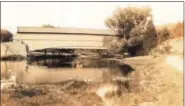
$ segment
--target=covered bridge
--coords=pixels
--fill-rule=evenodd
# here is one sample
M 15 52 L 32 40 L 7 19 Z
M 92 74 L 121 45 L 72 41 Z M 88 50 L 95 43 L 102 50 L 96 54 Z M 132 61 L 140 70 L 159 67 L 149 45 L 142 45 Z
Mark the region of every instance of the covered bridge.
M 23 42 L 28 45 L 29 49 L 29 51 L 34 51 L 48 49 L 52 48 L 59 49 L 106 49 L 104 42 L 105 37 L 106 37 L 113 34 L 113 32 L 109 30 L 103 29 L 92 29 L 74 28 L 53 28 L 35 27 L 18 27 L 18 30 L 16 36 L 14 36 L 14 40 L 18 40 Z

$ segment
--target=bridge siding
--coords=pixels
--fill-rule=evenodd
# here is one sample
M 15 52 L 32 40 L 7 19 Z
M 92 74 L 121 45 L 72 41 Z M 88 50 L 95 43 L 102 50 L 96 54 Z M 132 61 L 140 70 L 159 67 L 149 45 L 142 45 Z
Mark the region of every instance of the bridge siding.
M 39 34 L 41 35 L 35 34 L 25 34 L 19 33 L 13 38 L 16 40 L 20 40 L 27 44 L 29 47 L 30 51 L 38 50 L 43 49 L 49 48 L 64 49 L 106 49 L 103 45 L 104 37 L 106 36 L 98 36 L 88 35 L 90 36 L 84 35 L 77 35 L 73 34 L 69 35 L 63 34 Z
M 113 34 L 110 30 L 94 29 L 75 28 L 52 28 L 34 27 L 18 27 L 18 32 L 16 36 L 14 36 L 15 41 L 16 40 L 20 40 L 26 43 L 31 51 L 36 50 L 44 49 L 48 48 L 63 49 L 106 49 L 104 46 L 104 41 L 105 37 L 109 37 L 108 36 Z
M 18 33 L 15 37 L 14 35 L 14 39 L 25 40 L 51 40 L 49 41 L 54 40 L 58 40 L 62 41 L 66 40 L 75 41 L 103 41 L 104 37 L 105 36 L 96 36 L 90 35 L 88 36 L 80 34 L 82 35 L 69 34 L 71 35 L 65 34 L 26 34 Z
M 35 41 L 25 40 L 24 41 L 29 47 L 29 48 L 31 51 L 36 50 L 50 48 L 62 49 L 63 48 L 68 49 L 66 48 L 73 49 L 81 48 L 86 49 L 92 48 L 97 49 L 102 49 L 103 47 L 102 42 L 95 42 L 91 41 L 93 42 L 87 41 L 61 41 L 63 42 L 59 41 L 47 41 L 39 40 Z

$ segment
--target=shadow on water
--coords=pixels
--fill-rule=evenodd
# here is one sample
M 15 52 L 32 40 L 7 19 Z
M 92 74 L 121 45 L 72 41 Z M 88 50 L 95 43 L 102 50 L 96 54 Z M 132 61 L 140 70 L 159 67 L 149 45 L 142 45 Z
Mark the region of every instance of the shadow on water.
M 121 75 L 126 76 L 131 72 L 134 71 L 134 68 L 127 64 L 119 63 L 121 62 L 115 59 L 96 57 L 80 57 L 73 55 L 74 56 L 64 57 L 66 56 L 61 57 L 57 57 L 53 58 L 54 57 L 46 58 L 38 58 L 29 62 L 29 64 L 33 65 L 42 66 L 46 66 L 48 68 L 98 68 L 108 68 L 110 70 L 111 74 L 118 73 L 118 71 Z
M 76 68 L 78 64 L 79 65 L 82 65 L 83 68 L 101 68 L 106 67 L 113 68 L 120 67 L 121 69 L 120 65 L 121 65 L 119 61 L 113 58 L 107 58 L 97 57 L 85 56 L 80 57 L 76 55 L 73 55 L 69 56 L 55 56 L 44 58 L 46 57 L 39 56 L 33 59 L 29 59 L 28 62 L 29 65 L 44 66 L 49 67 L 47 68 L 51 68 L 56 67 L 54 68 L 61 67 L 67 67 Z M 122 67 L 124 67 L 123 65 Z

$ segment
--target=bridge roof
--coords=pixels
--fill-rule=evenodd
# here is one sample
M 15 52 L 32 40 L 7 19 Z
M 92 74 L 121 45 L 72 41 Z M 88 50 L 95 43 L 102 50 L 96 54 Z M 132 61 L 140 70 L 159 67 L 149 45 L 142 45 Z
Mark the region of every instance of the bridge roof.
M 43 34 L 77 34 L 92 35 L 113 35 L 114 33 L 113 31 L 106 29 L 97 29 L 81 28 L 69 28 L 65 27 L 57 28 L 52 28 L 36 27 L 18 27 L 18 31 L 16 32 L 21 33 L 33 33 L 38 34 L 36 33 Z

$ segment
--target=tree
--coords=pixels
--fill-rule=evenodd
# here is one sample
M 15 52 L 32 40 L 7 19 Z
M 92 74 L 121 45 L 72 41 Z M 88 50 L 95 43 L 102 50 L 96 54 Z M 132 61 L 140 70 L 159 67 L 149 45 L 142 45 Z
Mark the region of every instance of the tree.
M 165 28 L 159 29 L 157 30 L 157 34 L 158 44 L 160 44 L 167 40 L 171 38 L 170 33 L 167 27 L 163 27 Z
M 6 42 L 14 40 L 13 39 L 13 34 L 7 30 L 3 29 L 1 29 L 1 42 Z
M 122 48 L 123 49 L 127 48 L 128 52 L 133 56 L 137 54 L 136 52 L 140 50 L 144 50 L 146 55 L 147 54 L 148 54 L 150 49 L 156 46 L 156 40 L 157 42 L 156 36 L 157 38 L 156 33 L 155 27 L 153 24 L 152 16 L 151 12 L 151 8 L 145 7 L 127 7 L 125 8 L 118 8 L 114 11 L 113 15 L 109 17 L 105 20 L 105 24 L 112 30 L 116 33 L 116 36 L 118 36 L 118 39 L 123 39 L 127 42 L 125 44 L 125 42 L 121 45 L 120 45 Z M 132 50 L 133 49 L 135 50 Z
M 184 33 L 184 22 L 178 22 L 173 29 L 170 30 L 170 32 L 173 38 L 179 37 L 183 37 Z

